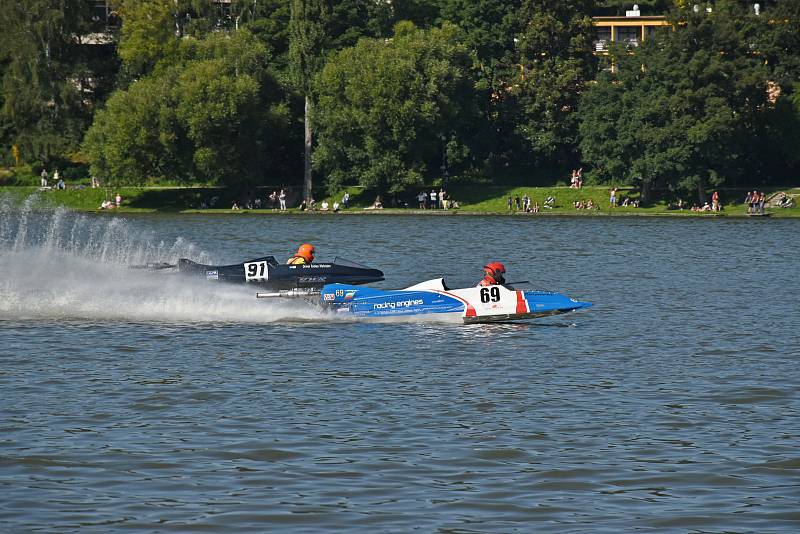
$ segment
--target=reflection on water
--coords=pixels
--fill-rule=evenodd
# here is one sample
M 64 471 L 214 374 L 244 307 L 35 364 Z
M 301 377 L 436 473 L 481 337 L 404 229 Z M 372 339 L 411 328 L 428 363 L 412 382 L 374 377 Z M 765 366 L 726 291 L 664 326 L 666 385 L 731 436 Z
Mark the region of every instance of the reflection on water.
M 0 399 L 0 523 L 9 531 L 309 531 L 580 532 L 619 531 L 795 532 L 798 521 L 798 349 L 790 340 L 798 328 L 796 262 L 787 254 L 752 255 L 756 240 L 769 250 L 797 241 L 798 221 L 715 221 L 527 218 L 327 217 L 77 216 L 68 212 L 16 213 L 6 206 L 0 215 Z M 128 262 L 169 261 L 180 256 L 235 261 L 264 254 L 288 254 L 304 241 L 314 242 L 322 258 L 340 255 L 378 266 L 388 274 L 382 287 L 404 287 L 420 279 L 446 275 L 452 285 L 475 283 L 486 260 L 503 258 L 515 277 L 596 303 L 589 311 L 527 323 L 457 326 L 452 324 L 333 322 L 306 310 L 258 301 L 242 288 L 192 283 L 126 270 Z M 754 306 L 753 294 L 782 296 Z

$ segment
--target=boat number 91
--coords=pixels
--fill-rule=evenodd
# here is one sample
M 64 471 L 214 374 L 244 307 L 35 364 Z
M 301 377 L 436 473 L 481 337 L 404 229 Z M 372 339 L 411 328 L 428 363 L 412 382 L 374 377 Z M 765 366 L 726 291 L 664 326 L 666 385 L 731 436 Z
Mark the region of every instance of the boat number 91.
M 499 288 L 495 286 L 490 288 L 488 287 L 481 288 L 480 293 L 481 302 L 485 303 L 492 302 L 498 302 L 500 299 L 500 292 Z
M 266 261 L 262 261 L 258 262 L 250 262 L 244 264 L 245 272 L 245 276 L 246 280 L 259 280 L 268 279 L 268 270 Z

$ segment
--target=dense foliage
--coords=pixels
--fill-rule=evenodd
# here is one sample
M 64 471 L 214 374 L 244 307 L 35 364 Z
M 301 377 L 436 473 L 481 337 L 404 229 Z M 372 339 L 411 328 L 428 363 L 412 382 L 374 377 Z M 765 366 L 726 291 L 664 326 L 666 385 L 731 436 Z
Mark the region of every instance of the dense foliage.
M 471 126 L 478 118 L 472 109 L 472 81 L 469 76 L 471 60 L 466 47 L 459 42 L 458 29 L 450 24 L 427 31 L 417 30 L 411 23 L 401 23 L 391 41 L 362 40 L 354 47 L 345 49 L 330 58 L 318 79 L 319 103 L 316 118 L 320 135 L 314 163 L 328 177 L 330 189 L 337 189 L 352 179 L 370 189 L 392 192 L 419 185 L 439 168 L 443 151 L 447 151 L 451 164 L 458 165 L 465 154 Z
M 698 2 L 679 0 L 263 0 L 108 0 L 107 6 L 85 0 L 0 0 L 0 163 L 46 165 L 87 158 L 95 176 L 120 183 L 141 184 L 166 180 L 248 187 L 260 184 L 304 186 L 320 190 L 359 184 L 384 194 L 452 177 L 526 181 L 546 169 L 557 169 L 560 177 L 581 165 L 592 182 L 639 185 L 646 197 L 652 190 L 693 190 L 702 199 L 708 186 L 753 186 L 791 181 L 800 169 L 800 1 L 763 0 L 757 15 L 750 0 L 721 0 Z M 667 14 L 671 25 L 634 46 L 614 48 L 608 56 L 595 54 L 593 15 L 624 15 L 636 2 L 643 15 Z
M 700 200 L 705 200 L 706 186 L 763 184 L 783 176 L 798 147 L 792 133 L 798 120 L 785 98 L 769 92 L 777 73 L 787 68 L 779 58 L 772 66 L 757 42 L 777 21 L 758 19 L 737 2 L 719 2 L 713 12 L 688 10 L 677 13 L 673 24 L 679 31 L 667 29 L 634 50 L 618 49 L 613 56 L 614 72 L 604 72 L 583 96 L 580 146 L 584 160 L 591 169 L 590 177 L 599 182 L 639 183 L 646 194 L 653 185 L 674 189 L 696 189 Z
M 203 40 L 182 39 L 170 64 L 134 82 L 125 90 L 119 91 L 110 98 L 104 110 L 100 111 L 86 137 L 85 148 L 91 160 L 93 173 L 121 183 L 140 183 L 143 177 L 161 177 L 187 181 L 204 181 L 228 185 L 254 185 L 263 178 L 263 170 L 277 165 L 272 155 L 280 153 L 281 144 L 289 129 L 290 115 L 277 85 L 265 67 L 270 58 L 265 46 L 245 29 L 230 34 L 216 33 Z

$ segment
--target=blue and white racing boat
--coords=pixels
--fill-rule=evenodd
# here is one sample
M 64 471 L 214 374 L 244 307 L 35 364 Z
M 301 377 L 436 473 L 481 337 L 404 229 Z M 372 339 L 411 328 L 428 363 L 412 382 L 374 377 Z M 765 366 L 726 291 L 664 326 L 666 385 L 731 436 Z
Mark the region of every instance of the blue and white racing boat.
M 436 318 L 473 323 L 512 321 L 555 315 L 590 307 L 591 303 L 578 301 L 556 292 L 518 290 L 508 286 L 496 285 L 485 287 L 471 287 L 459 289 L 449 289 L 441 277 L 398 290 L 385 290 L 345 284 L 329 284 L 322 287 L 320 297 L 322 304 L 333 309 L 338 314 L 346 314 L 361 318 L 385 318 L 429 315 Z

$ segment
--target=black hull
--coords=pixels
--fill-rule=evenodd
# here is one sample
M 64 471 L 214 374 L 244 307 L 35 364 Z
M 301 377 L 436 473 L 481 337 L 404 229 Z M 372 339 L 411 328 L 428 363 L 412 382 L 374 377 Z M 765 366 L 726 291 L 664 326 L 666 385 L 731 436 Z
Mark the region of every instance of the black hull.
M 180 259 L 177 264 L 178 271 L 186 275 L 200 277 L 212 281 L 242 284 L 254 284 L 260 290 L 317 289 L 327 284 L 333 283 L 354 284 L 359 285 L 385 280 L 382 271 L 337 258 L 331 263 L 320 263 L 304 265 L 288 265 L 278 263 L 273 256 L 266 256 L 237 264 L 227 265 L 208 265 L 197 263 L 187 259 Z

